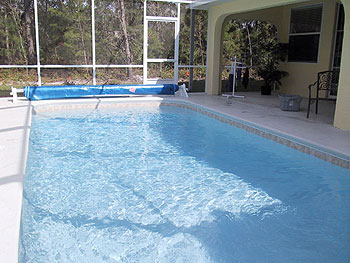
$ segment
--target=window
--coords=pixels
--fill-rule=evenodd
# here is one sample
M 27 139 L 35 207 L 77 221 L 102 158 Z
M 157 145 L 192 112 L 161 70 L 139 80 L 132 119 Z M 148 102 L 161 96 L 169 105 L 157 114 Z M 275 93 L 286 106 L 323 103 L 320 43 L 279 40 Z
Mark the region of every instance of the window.
M 306 62 L 317 63 L 318 57 L 319 44 L 321 31 L 323 5 L 313 5 L 313 6 L 294 8 L 291 11 L 290 32 L 289 37 L 288 60 L 290 62 Z

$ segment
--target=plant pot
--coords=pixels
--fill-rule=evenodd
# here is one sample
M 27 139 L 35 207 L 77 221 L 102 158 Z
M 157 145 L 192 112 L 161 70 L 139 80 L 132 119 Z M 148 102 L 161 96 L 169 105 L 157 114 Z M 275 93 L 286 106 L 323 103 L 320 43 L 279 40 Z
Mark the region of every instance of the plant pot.
M 261 95 L 271 95 L 271 86 L 261 86 Z

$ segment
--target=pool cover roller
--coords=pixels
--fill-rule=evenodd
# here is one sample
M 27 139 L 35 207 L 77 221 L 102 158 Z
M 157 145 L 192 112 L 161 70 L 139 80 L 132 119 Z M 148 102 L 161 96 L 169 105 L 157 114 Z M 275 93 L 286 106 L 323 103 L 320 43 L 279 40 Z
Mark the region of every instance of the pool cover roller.
M 124 95 L 173 95 L 179 88 L 179 86 L 175 84 L 152 84 L 148 85 L 142 84 L 138 84 L 136 85 L 78 85 L 56 86 L 28 86 L 24 87 L 24 93 L 25 97 L 29 100 L 43 100 L 50 99 L 73 98 L 90 97 L 101 96 Z

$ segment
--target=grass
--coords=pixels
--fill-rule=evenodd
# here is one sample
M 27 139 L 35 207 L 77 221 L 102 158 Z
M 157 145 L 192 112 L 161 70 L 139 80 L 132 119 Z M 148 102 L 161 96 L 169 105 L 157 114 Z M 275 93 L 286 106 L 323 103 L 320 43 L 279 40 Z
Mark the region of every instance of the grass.
M 0 90 L 0 97 L 7 97 L 12 96 L 10 94 L 11 90 Z
M 237 82 L 236 92 L 253 92 L 260 91 L 262 85 L 262 81 L 260 80 L 250 79 L 247 90 L 241 83 L 242 82 Z M 191 90 L 188 92 L 205 92 L 205 81 L 204 79 L 202 80 L 194 80 L 193 82 L 193 86 Z M 226 88 L 227 80 L 222 80 L 222 92 L 230 92 L 226 90 Z M 179 84 L 183 84 L 184 83 L 188 88 L 188 82 L 179 82 Z
M 241 83 L 242 82 L 237 82 L 236 92 L 251 92 L 260 91 L 260 86 L 262 85 L 262 81 L 260 80 L 250 79 L 249 84 L 247 89 L 245 89 Z M 0 97 L 6 97 L 10 96 L 11 88 L 12 86 L 16 88 L 23 88 L 23 86 L 27 84 L 23 83 L 3 84 L 1 84 L 0 82 Z M 200 79 L 202 80 L 194 80 L 192 89 L 188 92 L 205 92 L 205 79 Z M 222 80 L 222 91 L 225 92 L 230 92 L 226 90 L 226 88 L 227 80 Z M 187 88 L 189 85 L 188 81 L 183 81 L 185 82 L 179 82 L 180 85 L 185 84 Z M 120 82 L 117 84 L 131 84 L 129 83 L 125 82 Z M 31 83 L 30 83 L 29 85 L 36 85 Z M 64 85 L 62 84 L 56 84 L 59 85 Z

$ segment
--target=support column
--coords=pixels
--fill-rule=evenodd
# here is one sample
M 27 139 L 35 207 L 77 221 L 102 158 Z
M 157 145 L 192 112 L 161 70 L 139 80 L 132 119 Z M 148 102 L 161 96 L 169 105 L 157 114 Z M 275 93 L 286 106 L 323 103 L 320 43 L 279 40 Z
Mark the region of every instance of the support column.
M 222 28 L 225 16 L 215 17 L 209 9 L 208 18 L 208 25 L 207 60 L 206 64 L 207 66 L 205 91 L 207 95 L 219 95 L 221 92 L 221 66 L 222 44 Z
M 180 3 L 176 3 L 177 9 L 177 18 L 175 24 L 175 48 L 174 57 L 175 61 L 174 66 L 174 81 L 177 85 L 178 81 L 178 74 L 179 56 L 179 47 L 180 29 L 180 24 L 181 12 L 181 8 Z
M 95 7 L 94 0 L 91 0 L 91 9 L 92 27 L 92 54 L 93 72 L 93 85 L 96 85 L 96 61 L 95 44 Z
M 41 78 L 41 74 L 40 57 L 40 52 L 39 35 L 38 17 L 38 7 L 37 0 L 34 0 L 34 12 L 35 26 L 35 30 L 36 48 L 37 68 L 37 72 L 38 80 L 37 82 L 39 87 L 42 83 Z
M 350 68 L 350 0 L 343 0 L 345 15 L 344 35 L 343 44 L 341 66 L 339 84 L 336 107 L 334 122 L 334 126 L 341 129 L 350 131 L 350 74 L 349 76 Z
M 190 63 L 191 67 L 193 65 L 194 55 L 194 34 L 195 16 L 195 10 L 193 9 L 191 9 L 191 13 L 190 28 Z M 193 87 L 193 69 L 194 68 L 190 67 L 189 72 L 189 89 L 190 91 Z
M 148 65 L 147 61 L 148 53 L 148 22 L 146 18 L 147 14 L 147 0 L 144 0 L 144 4 L 143 25 L 144 29 L 143 34 L 143 84 L 145 84 L 147 83 L 148 75 L 147 77 L 148 71 Z

